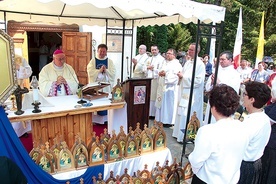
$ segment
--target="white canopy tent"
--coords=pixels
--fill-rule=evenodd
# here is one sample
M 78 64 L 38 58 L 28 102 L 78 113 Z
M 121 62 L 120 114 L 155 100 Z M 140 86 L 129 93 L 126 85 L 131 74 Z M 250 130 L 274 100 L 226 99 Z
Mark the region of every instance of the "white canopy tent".
M 34 23 L 61 24 L 59 23 L 85 25 L 94 26 L 92 25 L 111 27 L 120 27 L 124 29 L 129 28 L 152 25 L 172 24 L 182 23 L 187 24 L 191 22 L 197 24 L 202 23 L 207 24 L 211 23 L 218 24 L 224 21 L 226 8 L 214 5 L 200 3 L 188 0 L 99 0 L 19 0 L 0 0 L 0 20 L 3 20 L 6 24 L 9 20 L 22 21 L 28 21 Z M 185 151 L 185 143 L 183 146 L 182 158 Z M 122 62 L 123 64 L 124 53 L 122 51 Z M 195 71 L 195 66 L 193 69 L 193 76 Z M 122 43 L 123 49 L 124 51 L 124 43 Z M 191 89 L 191 94 L 193 91 L 193 86 Z M 190 112 L 189 111 L 187 117 L 189 117 Z M 123 38 L 125 33 L 123 30 Z M 191 106 L 189 102 L 189 110 Z M 192 79 L 192 85 L 194 82 Z
M 124 29 L 132 29 L 141 26 L 169 24 L 171 23 L 176 24 L 181 22 L 186 24 L 192 22 L 196 24 L 199 22 L 207 24 L 212 22 L 216 24 L 224 21 L 225 12 L 226 8 L 214 5 L 200 3 L 188 0 L 130 0 L 48 0 L 2 0 L 0 3 L 0 20 L 6 23 L 10 20 L 13 20 L 18 22 L 27 21 L 32 23 L 61 24 L 74 24 L 91 26 L 95 25 L 108 28 L 117 27 Z M 135 47 L 136 41 L 132 40 L 131 54 L 135 52 Z M 124 46 L 125 31 L 121 31 L 123 37 L 122 50 L 124 50 L 125 44 Z M 123 64 L 124 55 L 130 55 L 123 52 L 121 58 Z M 124 78 L 123 73 L 120 79 Z M 135 35 L 131 37 L 135 39 Z M 121 71 L 123 71 L 123 65 Z
M 71 24 L 75 23 L 79 25 L 92 25 L 105 26 L 108 19 L 108 26 L 122 26 L 122 22 L 125 21 L 125 27 L 137 26 L 158 25 L 174 23 L 175 24 L 181 22 L 186 24 L 192 22 L 196 24 L 198 20 L 205 23 L 211 23 L 209 22 L 219 23 L 224 20 L 225 12 L 225 8 L 219 6 L 194 2 L 189 0 L 127 0 L 77 0 L 2 0 L 0 3 L 0 12 L 5 12 L 0 15 L 0 19 L 7 21 L 10 20 L 20 21 L 41 22 L 62 23 Z M 44 19 L 46 15 L 48 19 Z

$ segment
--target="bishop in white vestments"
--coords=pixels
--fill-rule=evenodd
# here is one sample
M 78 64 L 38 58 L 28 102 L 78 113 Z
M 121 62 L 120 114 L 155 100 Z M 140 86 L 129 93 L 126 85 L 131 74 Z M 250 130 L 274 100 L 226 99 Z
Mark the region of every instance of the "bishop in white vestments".
M 73 68 L 69 65 L 65 63 L 65 55 L 62 50 L 56 50 L 53 55 L 53 61 L 45 66 L 44 66 L 39 74 L 39 88 L 43 96 L 60 96 L 76 94 L 78 87 L 79 83 L 77 77 Z

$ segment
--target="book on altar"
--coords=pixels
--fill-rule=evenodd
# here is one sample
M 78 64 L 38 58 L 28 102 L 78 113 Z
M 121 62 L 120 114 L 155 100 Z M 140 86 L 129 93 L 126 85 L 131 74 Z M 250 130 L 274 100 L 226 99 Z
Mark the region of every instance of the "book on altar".
M 103 60 L 102 60 L 95 58 L 95 63 L 96 69 L 100 69 L 104 64 L 106 68 L 107 70 L 108 68 L 108 58 L 107 58 Z
M 102 91 L 103 88 L 110 85 L 110 83 L 104 82 L 93 82 L 88 84 L 84 86 L 83 86 L 82 90 L 83 96 L 85 99 L 89 99 L 89 100 L 105 97 L 107 97 L 109 94 Z

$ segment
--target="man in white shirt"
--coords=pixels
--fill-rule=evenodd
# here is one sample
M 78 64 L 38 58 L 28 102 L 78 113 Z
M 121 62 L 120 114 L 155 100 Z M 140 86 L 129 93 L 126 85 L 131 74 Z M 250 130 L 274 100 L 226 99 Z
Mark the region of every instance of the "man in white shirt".
M 158 80 L 157 96 L 155 105 L 156 107 L 156 111 L 155 120 L 160 122 L 163 123 L 163 126 L 168 127 L 173 125 L 175 121 L 175 113 L 177 105 L 178 85 L 179 78 L 177 74 L 182 70 L 182 66 L 176 58 L 176 51 L 173 49 L 168 49 L 167 53 L 166 54 L 166 59 L 163 63 L 160 69 Z
M 226 84 L 230 86 L 239 94 L 240 82 L 240 74 L 234 69 L 233 62 L 233 56 L 232 52 L 229 51 L 225 51 L 221 53 L 219 59 L 219 65 L 216 84 Z M 207 80 L 205 88 L 207 92 L 210 91 L 213 87 L 214 83 L 214 79 L 215 75 L 213 73 Z M 208 124 L 210 108 L 210 106 L 208 102 L 205 115 L 204 124 Z M 211 119 L 211 123 L 217 122 L 213 116 Z
M 146 48 L 147 49 L 145 45 L 140 45 L 139 48 L 139 54 L 132 59 L 133 67 L 133 78 L 143 78 L 147 75 L 145 75 L 144 67 L 148 58 L 148 56 L 146 52 Z
M 242 84 L 250 80 L 251 76 L 252 69 L 248 67 L 248 61 L 244 60 L 242 60 L 239 67 L 237 69 L 238 73 L 239 71 L 240 77 L 240 83 Z
M 160 55 L 159 51 L 158 46 L 154 45 L 150 47 L 152 48 L 151 49 L 152 57 L 148 58 L 144 67 L 144 70 L 147 75 L 145 76 L 148 78 L 152 78 L 151 82 L 151 86 L 150 103 L 149 117 L 154 117 L 156 112 L 156 108 L 155 105 L 157 90 L 156 90 L 158 85 L 157 82 L 159 68 L 160 68 L 162 64 L 165 59 Z

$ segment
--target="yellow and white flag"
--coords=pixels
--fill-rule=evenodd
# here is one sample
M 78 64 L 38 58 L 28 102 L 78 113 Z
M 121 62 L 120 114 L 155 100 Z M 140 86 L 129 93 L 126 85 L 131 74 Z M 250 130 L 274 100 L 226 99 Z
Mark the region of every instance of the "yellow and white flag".
M 261 25 L 260 30 L 258 44 L 257 53 L 255 65 L 255 69 L 259 68 L 258 67 L 258 63 L 262 61 L 264 54 L 264 13 L 263 11 L 262 16 Z

